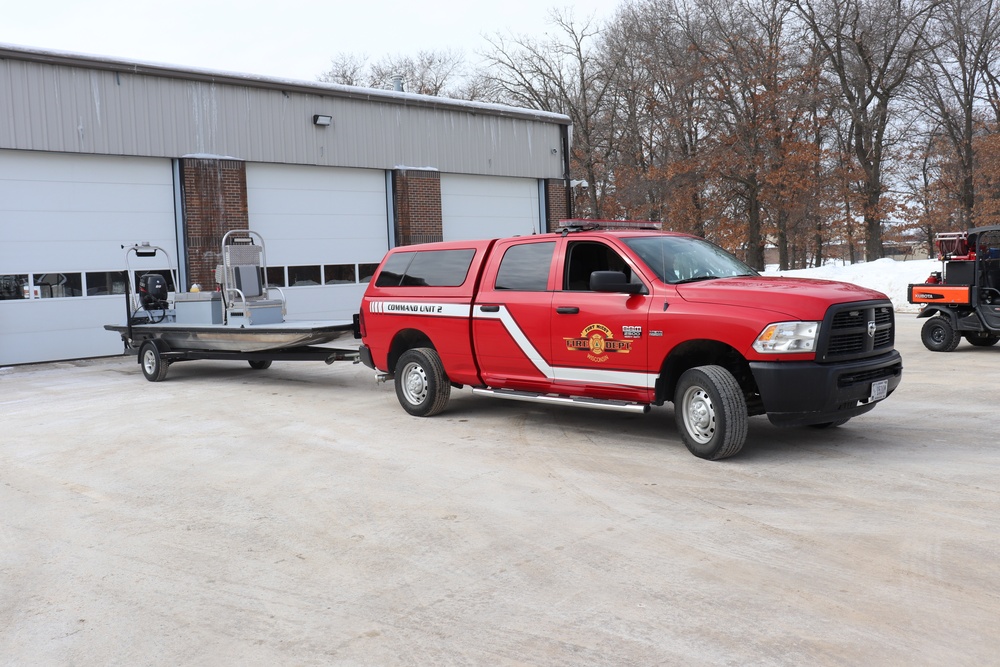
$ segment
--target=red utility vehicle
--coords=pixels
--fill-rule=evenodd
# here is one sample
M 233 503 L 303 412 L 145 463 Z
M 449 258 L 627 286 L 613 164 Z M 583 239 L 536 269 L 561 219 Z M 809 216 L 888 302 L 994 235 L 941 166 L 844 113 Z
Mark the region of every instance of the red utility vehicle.
M 897 387 L 903 370 L 900 355 L 894 348 L 894 312 L 885 294 L 845 283 L 762 276 L 715 245 L 693 236 L 649 231 L 607 231 L 573 227 L 558 233 L 492 240 L 439 243 L 395 248 L 387 254 L 365 292 L 360 313 L 361 359 L 383 379 L 393 378 L 400 405 L 414 416 L 431 416 L 445 408 L 452 387 L 472 386 L 473 392 L 503 398 L 641 412 L 672 400 L 678 428 L 689 451 L 702 458 L 721 459 L 738 453 L 746 440 L 748 416 L 766 413 L 773 424 L 836 426 L 870 410 Z

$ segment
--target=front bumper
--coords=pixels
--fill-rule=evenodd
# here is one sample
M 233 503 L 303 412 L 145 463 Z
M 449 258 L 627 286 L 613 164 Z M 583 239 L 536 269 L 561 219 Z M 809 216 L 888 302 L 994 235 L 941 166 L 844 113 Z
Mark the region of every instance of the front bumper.
M 898 351 L 893 351 L 877 357 L 857 361 L 822 364 L 814 362 L 749 362 L 769 421 L 776 425 L 791 426 L 816 424 L 852 418 L 873 409 L 878 401 L 869 401 L 874 381 L 887 380 L 888 397 L 901 382 L 902 361 Z

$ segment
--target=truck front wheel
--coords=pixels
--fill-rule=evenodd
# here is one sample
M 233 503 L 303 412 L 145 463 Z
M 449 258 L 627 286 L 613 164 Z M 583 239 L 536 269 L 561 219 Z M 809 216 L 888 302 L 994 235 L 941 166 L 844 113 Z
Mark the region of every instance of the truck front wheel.
M 923 343 L 928 350 L 938 352 L 950 352 L 956 349 L 961 339 L 961 335 L 956 331 L 948 317 L 938 315 L 932 317 L 925 322 L 921 330 L 921 338 Z
M 676 424 L 684 443 L 692 454 L 698 457 L 711 460 L 718 460 L 735 455 L 741 450 L 747 436 L 748 418 L 745 397 L 739 384 L 728 370 L 720 366 L 710 365 L 690 369 L 681 376 L 677 384 L 674 403 Z
M 406 351 L 400 357 L 395 370 L 395 390 L 401 406 L 411 415 L 425 417 L 435 415 L 444 409 L 450 397 L 450 384 L 444 372 L 443 365 L 437 352 L 431 348 L 415 348 Z

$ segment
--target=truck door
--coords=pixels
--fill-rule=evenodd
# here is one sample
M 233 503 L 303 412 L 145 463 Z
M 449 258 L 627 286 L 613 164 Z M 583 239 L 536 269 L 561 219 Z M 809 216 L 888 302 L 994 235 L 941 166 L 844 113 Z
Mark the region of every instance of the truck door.
M 546 392 L 551 382 L 551 326 L 550 315 L 554 281 L 553 261 L 557 244 L 555 240 L 537 241 L 522 238 L 497 242 L 485 270 L 479 292 L 473 304 L 472 315 L 473 344 L 482 379 L 488 386 Z
M 552 302 L 552 355 L 555 379 L 560 386 L 585 387 L 588 396 L 641 401 L 649 401 L 656 375 L 648 371 L 648 313 L 651 301 L 648 284 L 640 294 L 596 292 L 590 290 L 590 276 L 593 271 L 621 271 L 629 282 L 643 282 L 631 262 L 612 246 L 600 240 L 573 240 L 571 236 L 565 244 L 558 267 L 558 283 Z

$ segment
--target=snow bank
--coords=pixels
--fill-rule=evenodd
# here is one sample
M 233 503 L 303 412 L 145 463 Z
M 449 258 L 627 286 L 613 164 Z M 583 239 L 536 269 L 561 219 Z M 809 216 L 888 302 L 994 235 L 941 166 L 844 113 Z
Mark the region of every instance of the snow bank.
M 779 271 L 774 267 L 769 267 L 763 274 L 808 278 L 834 280 L 851 283 L 881 291 L 891 299 L 897 312 L 917 313 L 920 307 L 907 303 L 907 285 L 914 283 L 923 283 L 931 272 L 941 270 L 941 263 L 937 260 L 923 260 L 897 261 L 888 257 L 871 262 L 849 265 L 831 264 L 811 269 Z

